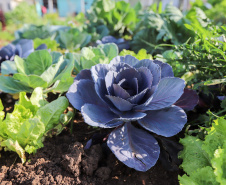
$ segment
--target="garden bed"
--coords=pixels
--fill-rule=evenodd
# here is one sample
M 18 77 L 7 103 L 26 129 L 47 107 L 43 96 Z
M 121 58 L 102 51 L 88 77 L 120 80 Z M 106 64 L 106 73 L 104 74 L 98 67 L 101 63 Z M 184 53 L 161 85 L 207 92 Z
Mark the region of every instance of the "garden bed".
M 74 120 L 73 128 L 71 133 L 70 125 L 59 135 L 52 138 L 47 138 L 44 144 L 44 148 L 39 149 L 35 155 L 27 155 L 27 162 L 23 165 L 18 155 L 13 152 L 1 152 L 0 165 L 0 184 L 4 185 L 5 184 L 90 184 L 94 185 L 107 184 L 140 184 L 144 185 L 148 184 L 153 185 L 174 185 L 178 184 L 178 175 L 180 171 L 176 171 L 172 172 L 168 171 L 162 166 L 160 161 L 152 168 L 146 172 L 140 172 L 133 169 L 129 168 L 117 159 L 107 148 L 104 144 L 100 145 L 100 144 L 93 145 L 89 150 L 83 150 L 86 143 L 97 130 L 83 122 L 83 119 L 80 113 L 77 113 Z M 0 98 L 2 99 L 7 112 L 12 112 L 14 101 L 10 95 L 2 93 Z

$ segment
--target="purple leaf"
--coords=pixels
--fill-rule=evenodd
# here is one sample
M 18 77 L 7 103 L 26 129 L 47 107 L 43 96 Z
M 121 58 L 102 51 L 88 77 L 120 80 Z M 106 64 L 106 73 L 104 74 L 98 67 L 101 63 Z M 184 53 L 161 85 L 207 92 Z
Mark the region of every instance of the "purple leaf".
M 77 76 L 76 74 L 75 80 L 80 81 L 78 80 L 85 79 L 92 80 L 91 71 L 89 69 L 85 69 L 81 71 L 80 72 Z
M 150 70 L 152 75 L 153 75 L 153 79 L 152 86 L 154 86 L 158 84 L 161 78 L 161 70 L 160 66 L 156 64 L 152 61 L 148 59 L 145 59 L 140 61 L 133 66 L 136 68 L 145 67 L 149 69 Z
M 121 98 L 126 99 L 130 97 L 129 93 L 125 90 L 119 85 L 117 84 L 113 84 L 114 94 L 116 96 Z
M 153 95 L 147 101 L 147 102 L 142 105 L 139 105 L 134 108 L 137 110 L 158 110 L 163 108 L 168 107 L 175 103 L 181 96 L 183 93 L 183 92 L 185 85 L 185 81 L 179 78 L 173 77 L 166 77 L 168 78 L 163 78 L 159 83 L 157 88 Z
M 69 100 L 69 101 L 76 109 L 81 110 L 81 108 L 84 104 L 89 103 L 89 104 L 102 105 L 102 106 L 106 105 L 99 97 L 96 92 L 94 88 L 94 84 L 92 81 L 83 79 L 84 80 L 76 81 L 70 86 L 70 87 L 66 95 Z
M 140 92 L 147 88 L 151 88 L 153 79 L 153 76 L 151 72 L 148 68 L 144 67 L 142 67 L 138 69 L 138 71 L 141 75 L 142 80 L 141 82 L 143 83 L 139 83 L 139 92 Z
M 81 113 L 82 113 L 84 120 L 86 123 L 92 126 L 96 126 L 104 128 L 109 128 L 118 126 L 111 123 L 111 125 L 107 124 L 109 122 L 114 121 L 114 123 L 118 123 L 116 122 L 119 121 L 114 119 L 117 118 L 117 115 L 112 112 L 108 107 L 98 106 L 100 105 L 89 104 L 85 104 L 81 109 Z M 121 124 L 120 122 L 119 124 Z
M 135 104 L 131 104 L 130 102 L 119 97 L 112 96 L 108 95 L 106 95 L 109 100 L 111 100 L 111 101 L 114 105 L 119 111 L 128 111 L 132 109 L 134 105 Z
M 177 107 L 180 107 L 186 111 L 193 110 L 196 105 L 198 104 L 199 98 L 197 94 L 194 90 L 190 89 L 186 89 L 185 87 L 184 92 L 177 102 L 173 105 L 179 106 Z
M 187 121 L 187 117 L 185 112 L 179 107 L 173 105 L 173 106 L 164 109 L 158 110 L 153 110 L 145 112 L 146 114 L 147 112 L 147 116 L 139 120 L 138 121 L 139 124 L 146 129 L 159 135 L 165 136 L 166 137 L 170 137 L 176 134 L 182 130 Z
M 218 99 L 222 101 L 226 98 L 226 96 L 217 96 Z
M 153 166 L 154 166 L 157 161 L 159 156 L 160 150 L 158 143 L 153 136 L 152 136 L 147 132 L 140 129 L 138 129 L 131 125 L 131 123 L 125 123 L 122 127 L 118 128 L 111 133 L 108 138 L 107 142 L 108 146 L 118 159 L 126 165 L 139 171 L 146 171 L 152 167 Z
M 130 55 L 125 55 L 127 56 L 118 56 L 111 60 L 110 64 L 115 64 L 121 62 L 121 63 L 125 63 L 131 66 L 133 66 L 140 61 L 134 57 Z
M 155 60 L 153 61 L 154 63 L 159 65 L 161 69 L 161 79 L 167 77 L 174 77 L 174 74 L 172 68 L 169 64 L 161 62 L 162 61 Z

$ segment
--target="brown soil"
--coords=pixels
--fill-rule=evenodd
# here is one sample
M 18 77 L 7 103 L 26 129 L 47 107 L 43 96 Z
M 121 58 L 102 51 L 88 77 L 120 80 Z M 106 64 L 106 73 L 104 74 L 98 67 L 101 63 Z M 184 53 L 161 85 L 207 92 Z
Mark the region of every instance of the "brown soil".
M 77 112 L 72 131 L 68 127 L 58 136 L 51 138 L 47 138 L 44 144 L 45 147 L 38 150 L 36 154 L 27 156 L 27 161 L 23 166 L 16 153 L 10 152 L 0 152 L 1 157 L 0 160 L 0 185 L 12 185 L 21 184 L 26 185 L 30 184 L 34 185 L 63 184 L 71 185 L 75 184 L 90 185 L 150 185 L 178 185 L 178 172 L 171 172 L 165 170 L 158 160 L 157 164 L 147 172 L 139 172 L 126 166 L 122 163 L 101 144 L 93 145 L 89 150 L 84 150 L 84 146 L 89 138 L 90 139 L 95 132 L 101 132 L 102 130 L 96 130 L 83 122 L 81 115 Z

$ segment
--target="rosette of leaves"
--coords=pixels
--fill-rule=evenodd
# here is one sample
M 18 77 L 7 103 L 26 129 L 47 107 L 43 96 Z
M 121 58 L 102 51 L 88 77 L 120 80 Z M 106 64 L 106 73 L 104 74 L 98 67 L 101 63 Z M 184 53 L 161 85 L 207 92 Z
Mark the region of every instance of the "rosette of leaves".
M 197 137 L 188 135 L 184 138 L 180 140 L 184 147 L 183 151 L 181 152 L 179 156 L 184 162 L 180 165 L 186 173 L 182 176 L 179 176 L 179 180 L 181 185 L 204 185 L 208 184 L 215 185 L 222 185 L 226 184 L 226 167 L 225 169 L 226 163 L 226 120 L 222 117 L 220 117 L 216 120 L 215 120 L 212 126 L 208 131 L 208 132 L 203 141 Z
M 114 43 L 118 46 L 120 52 L 121 51 L 124 49 L 128 49 L 130 48 L 129 41 L 126 41 L 126 40 L 122 38 L 118 38 L 118 39 L 112 36 L 106 36 L 101 39 L 102 40 L 98 40 L 97 39 L 96 44 L 100 45 L 99 44 Z
M 86 123 L 92 126 L 96 126 L 104 128 L 115 128 L 109 135 L 107 141 L 108 146 L 118 159 L 128 166 L 140 171 L 146 171 L 154 166 L 159 157 L 160 149 L 157 140 L 152 136 L 151 132 L 166 137 L 170 137 L 181 131 L 187 121 L 187 116 L 183 109 L 173 104 L 180 98 L 184 91 L 185 83 L 182 79 L 174 77 L 172 69 L 168 64 L 159 61 L 146 59 L 140 61 L 134 57 L 128 55 L 124 57 L 116 57 L 108 64 L 98 64 L 94 66 L 89 70 L 82 70 L 75 78 L 74 82 L 69 89 L 66 95 L 70 102 L 76 109 L 80 110 Z
M 5 46 L 0 49 L 0 64 L 4 61 L 8 60 L 13 61 L 15 56 L 17 55 L 22 58 L 26 58 L 28 55 L 34 51 L 34 45 L 32 40 L 25 39 L 21 39 L 17 41 L 16 41 Z M 46 45 L 44 44 L 37 46 L 37 50 L 42 49 L 46 49 Z
M 85 69 L 89 69 L 93 66 L 97 64 L 105 64 L 109 63 L 112 59 L 118 55 L 118 46 L 113 43 L 109 44 L 101 44 L 96 47 L 84 47 L 81 51 L 81 53 L 68 53 L 65 55 L 66 57 L 67 58 L 74 62 L 75 70 L 77 74 L 82 70 Z
M 69 49 L 67 50 L 72 51 L 77 50 L 86 46 L 91 40 L 91 35 L 85 32 L 81 32 L 79 29 L 75 28 L 71 28 L 70 30 L 64 31 L 60 30 L 58 33 L 58 34 L 55 39 L 60 45 L 60 47 L 64 49 Z
M 25 25 L 20 29 L 15 32 L 15 37 L 18 39 L 32 39 L 32 40 L 36 38 L 45 39 L 49 37 L 50 37 L 54 38 L 57 32 L 61 30 L 66 30 L 70 29 L 70 27 L 64 26 L 45 25 L 31 25 L 27 24 L 29 25 Z
M 54 52 L 50 54 L 47 50 L 39 50 L 32 53 L 25 59 L 19 58 L 21 57 L 16 56 L 14 60 L 15 62 L 10 61 L 6 61 L 1 64 L 2 72 L 1 70 L 2 75 L 0 77 L 0 90 L 7 93 L 17 93 L 23 91 L 27 92 L 31 92 L 37 87 L 42 87 L 45 93 L 50 92 L 64 92 L 68 90 L 74 79 L 71 77 L 71 73 L 74 67 L 74 63 L 69 60 L 64 58 L 60 53 Z M 3 76 L 11 74 L 13 75 L 7 76 Z
M 73 112 L 68 111 L 67 115 L 63 113 L 69 104 L 67 98 L 62 96 L 55 100 L 49 103 L 44 99 L 42 89 L 40 88 L 36 88 L 31 95 L 30 99 L 28 99 L 25 92 L 21 92 L 19 96 L 19 101 L 15 106 L 13 112 L 6 115 L 3 111 L 4 108 L 0 99 L 0 149 L 4 149 L 6 151 L 13 151 L 17 153 L 20 157 L 23 164 L 26 160 L 25 152 L 30 154 L 36 152 L 36 150 L 44 146 L 43 142 L 46 136 L 58 135 L 60 133 L 73 117 Z

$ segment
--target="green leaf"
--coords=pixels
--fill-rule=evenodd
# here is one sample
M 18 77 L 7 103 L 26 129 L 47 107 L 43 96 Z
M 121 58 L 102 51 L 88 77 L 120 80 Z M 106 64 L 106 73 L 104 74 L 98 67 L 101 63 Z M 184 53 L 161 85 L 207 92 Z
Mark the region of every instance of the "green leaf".
M 4 107 L 0 98 L 0 123 L 1 125 L 1 121 L 4 119 L 5 115 L 5 111 L 4 113 L 3 109 L 4 111 Z
M 207 166 L 211 166 L 210 160 L 207 154 L 202 148 L 202 146 L 203 142 L 197 138 L 195 137 L 189 136 L 184 137 L 186 138 L 180 139 L 180 143 L 184 145 L 184 148 L 182 152 L 180 153 L 179 158 L 183 158 L 183 162 L 181 166 L 188 175 L 190 175 L 193 173 L 194 169 L 200 169 Z
M 1 63 L 1 71 L 2 75 L 7 75 L 17 73 L 17 69 L 16 65 L 14 61 L 5 61 Z
M 63 55 L 59 52 L 54 51 L 50 53 L 52 58 L 52 64 L 54 64 L 58 62 L 60 57 Z
M 214 85 L 224 83 L 226 82 L 226 78 L 224 79 L 219 79 L 209 80 L 204 82 L 204 85 L 211 86 L 209 85 Z
M 63 56 L 61 56 L 56 64 L 51 65 L 46 71 L 44 71 L 40 77 L 41 77 L 43 81 L 47 82 L 47 86 L 49 86 L 53 84 L 54 83 L 54 79 L 58 73 L 59 74 L 61 72 L 60 70 L 60 66 L 65 62 L 63 58 Z
M 34 115 L 35 115 L 38 108 L 39 107 L 33 104 L 32 103 L 27 97 L 25 92 L 21 92 L 19 95 L 19 100 L 18 105 L 20 105 L 24 107 L 25 109 L 29 109 L 32 113 Z
M 26 75 L 30 74 L 30 72 L 26 66 L 26 62 L 21 58 L 19 56 L 15 56 L 14 60 L 16 65 L 17 69 L 18 72 L 24 74 L 28 74 Z
M 31 118 L 24 121 L 19 130 L 17 134 L 17 140 L 24 149 L 27 145 L 32 145 L 37 149 L 43 147 L 43 143 L 38 140 L 41 140 L 45 131 L 45 125 L 41 122 L 39 118 L 36 117 L 32 118 Z M 33 151 L 31 152 L 33 153 L 37 152 L 35 151 L 37 150 Z
M 222 118 L 218 118 L 220 119 L 215 120 L 212 126 L 211 130 L 206 137 L 204 143 L 202 147 L 208 154 L 211 157 L 209 158 L 213 158 L 215 150 L 219 148 L 223 148 L 224 142 L 226 139 L 226 120 Z
M 213 166 L 215 169 L 214 168 L 214 173 L 216 176 L 216 178 L 217 182 L 218 182 L 223 185 L 226 184 L 226 141 L 225 144 L 224 149 L 217 149 L 214 154 L 214 157 L 212 161 Z
M 180 176 L 178 177 L 181 185 L 208 185 L 206 184 L 213 185 L 220 185 L 216 180 L 212 167 L 208 166 L 207 166 L 200 169 L 199 170 L 193 169 L 193 173 L 192 173 L 189 178 L 187 175 L 183 175 L 181 178 Z
M 44 99 L 43 95 L 43 91 L 41 87 L 36 87 L 38 88 L 35 88 L 30 98 L 30 100 L 32 104 L 37 106 L 40 107 L 41 107 L 47 104 L 48 102 Z
M 117 45 L 113 43 L 108 43 L 110 44 L 104 44 L 98 45 L 98 48 L 102 49 L 104 51 L 105 55 L 109 60 L 110 61 L 115 57 L 118 55 L 119 51 Z
M 65 97 L 59 97 L 58 99 L 40 108 L 37 112 L 36 116 L 40 118 L 41 122 L 43 122 L 45 126 L 46 129 L 45 130 L 46 132 L 58 124 L 59 122 L 60 117 L 63 111 L 67 108 L 69 104 L 67 98 Z
M 16 73 L 16 75 L 15 73 L 13 77 L 15 80 L 19 80 L 20 82 L 20 83 L 24 84 L 24 85 L 32 88 L 41 87 L 46 88 L 48 86 L 47 82 L 42 79 L 42 77 L 35 75 L 27 75 L 20 73 Z
M 103 8 L 105 12 L 109 12 L 111 10 L 115 8 L 115 2 L 111 0 L 104 0 L 103 2 L 102 0 L 103 6 Z
M 26 62 L 26 67 L 30 74 L 40 75 L 51 66 L 52 62 L 52 58 L 48 51 L 46 50 L 39 50 L 30 54 L 27 58 L 25 62 Z
M 7 76 L 0 76 L 0 82 L 1 80 L 0 86 L 0 90 L 6 93 L 18 93 L 22 91 L 29 92 L 33 91 L 32 90 L 31 88 L 25 85 L 20 82 L 17 81 L 11 77 Z
M 24 162 L 25 164 L 26 159 L 25 152 L 23 148 L 19 145 L 18 141 L 15 141 L 11 139 L 8 139 L 6 140 L 2 142 L 1 141 L 1 146 L 3 147 L 7 147 L 8 149 L 17 153 L 21 159 L 23 164 Z
M 42 44 L 46 44 L 48 49 L 51 49 L 51 51 L 56 51 L 59 45 L 55 40 L 51 40 L 51 38 L 42 39 L 38 38 L 37 38 L 33 40 L 34 42 L 34 47 L 35 49 Z

